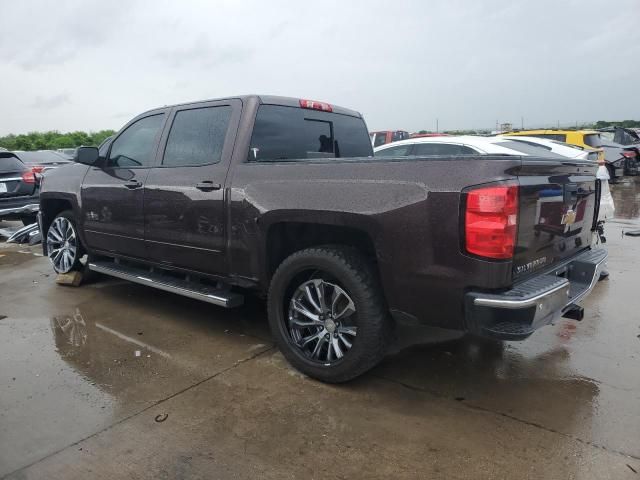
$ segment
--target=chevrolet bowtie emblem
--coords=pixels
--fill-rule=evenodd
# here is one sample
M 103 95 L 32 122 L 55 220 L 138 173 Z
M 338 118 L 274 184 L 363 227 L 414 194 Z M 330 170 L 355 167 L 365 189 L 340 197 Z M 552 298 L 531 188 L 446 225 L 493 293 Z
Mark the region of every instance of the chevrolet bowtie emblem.
M 566 213 L 562 215 L 561 224 L 564 225 L 571 225 L 575 223 L 576 217 L 576 211 L 572 209 L 571 209 L 566 212 Z

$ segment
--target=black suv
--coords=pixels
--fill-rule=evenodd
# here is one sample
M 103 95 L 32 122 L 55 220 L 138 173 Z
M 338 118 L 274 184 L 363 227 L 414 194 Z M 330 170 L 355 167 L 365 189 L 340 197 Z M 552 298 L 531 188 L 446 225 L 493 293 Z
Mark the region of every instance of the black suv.
M 39 174 L 25 164 L 13 152 L 0 151 L 0 219 L 21 220 L 26 225 L 36 222 L 36 215 L 39 208 Z

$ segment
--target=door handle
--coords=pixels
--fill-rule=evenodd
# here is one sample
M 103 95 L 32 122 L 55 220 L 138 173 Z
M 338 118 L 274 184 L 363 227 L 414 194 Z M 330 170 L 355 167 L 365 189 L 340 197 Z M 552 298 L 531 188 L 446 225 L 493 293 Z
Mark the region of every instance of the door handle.
M 142 185 L 142 183 L 136 180 L 131 180 L 124 183 L 124 186 L 129 189 L 133 189 L 140 188 Z
M 203 181 L 196 184 L 196 188 L 202 191 L 208 191 L 219 190 L 222 188 L 221 184 L 217 183 L 213 183 L 212 181 Z

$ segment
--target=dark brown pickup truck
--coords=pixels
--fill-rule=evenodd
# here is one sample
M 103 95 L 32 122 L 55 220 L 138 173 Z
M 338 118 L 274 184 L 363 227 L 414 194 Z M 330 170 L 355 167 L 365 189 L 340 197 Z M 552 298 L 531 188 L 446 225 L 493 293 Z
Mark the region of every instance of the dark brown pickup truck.
M 339 382 L 349 380 L 373 367 L 383 356 L 395 322 L 418 322 L 508 340 L 523 339 L 563 315 L 580 320 L 583 311 L 577 304 L 593 287 L 606 259 L 606 251 L 590 248 L 599 196 L 595 163 L 548 157 L 486 156 L 374 158 L 365 123 L 359 113 L 321 102 L 269 96 L 245 96 L 158 108 L 134 118 L 102 149 L 80 148 L 76 163 L 47 174 L 41 188 L 40 223 L 45 236 L 44 249 L 58 273 L 85 268 L 226 307 L 239 306 L 248 291 L 267 296 L 271 331 L 284 355 L 299 370 L 322 381 Z

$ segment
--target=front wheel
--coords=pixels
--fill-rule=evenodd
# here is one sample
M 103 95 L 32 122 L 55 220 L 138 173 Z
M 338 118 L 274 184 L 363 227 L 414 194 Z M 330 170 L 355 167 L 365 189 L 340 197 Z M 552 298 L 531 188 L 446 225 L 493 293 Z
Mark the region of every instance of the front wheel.
M 296 252 L 285 260 L 276 271 L 271 282 L 268 301 L 269 320 L 272 333 L 282 353 L 294 367 L 309 376 L 330 383 L 345 382 L 358 376 L 375 366 L 383 357 L 391 334 L 391 323 L 377 275 L 373 267 L 360 252 L 352 248 L 340 247 L 316 247 Z
M 81 269 L 82 265 L 80 261 L 84 253 L 80 240 L 78 236 L 76 224 L 71 211 L 64 211 L 56 216 L 49 227 L 46 237 L 47 253 L 50 260 L 56 273 L 64 274 Z

